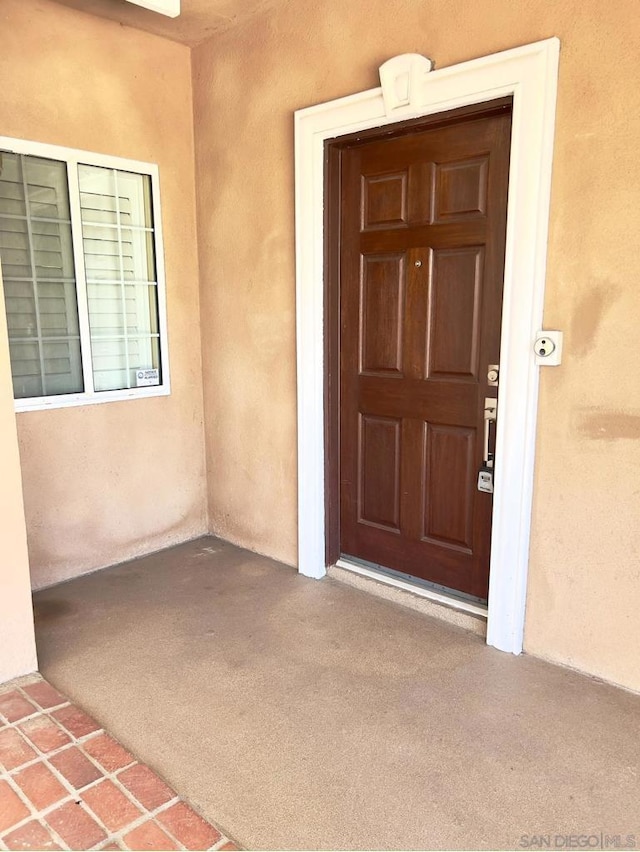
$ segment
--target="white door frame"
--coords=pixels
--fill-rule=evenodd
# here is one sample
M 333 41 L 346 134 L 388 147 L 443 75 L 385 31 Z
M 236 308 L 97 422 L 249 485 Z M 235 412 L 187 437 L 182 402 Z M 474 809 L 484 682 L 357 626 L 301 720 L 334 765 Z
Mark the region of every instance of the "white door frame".
M 297 356 L 298 428 L 298 546 L 299 572 L 315 579 L 325 575 L 324 306 L 324 146 L 325 140 L 502 97 L 513 95 L 512 135 L 508 200 L 501 350 L 500 395 L 496 453 L 500 460 L 495 479 L 487 629 L 487 644 L 517 654 L 522 652 L 529 551 L 538 394 L 538 372 L 533 353 L 535 334 L 542 326 L 559 51 L 559 39 L 553 38 L 431 72 L 414 62 L 405 84 L 391 94 L 378 88 L 297 111 L 295 117 Z

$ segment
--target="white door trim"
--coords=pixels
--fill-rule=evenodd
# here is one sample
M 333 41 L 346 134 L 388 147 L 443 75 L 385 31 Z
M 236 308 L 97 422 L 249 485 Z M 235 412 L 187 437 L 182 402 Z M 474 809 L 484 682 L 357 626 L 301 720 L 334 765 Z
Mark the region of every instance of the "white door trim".
M 298 522 L 299 572 L 315 579 L 325 575 L 324 312 L 324 144 L 326 140 L 509 95 L 513 96 L 512 138 L 509 182 L 501 352 L 500 395 L 496 454 L 499 459 L 495 483 L 487 635 L 487 644 L 516 654 L 522 652 L 529 550 L 538 393 L 538 372 L 533 353 L 534 334 L 542 325 L 559 51 L 559 39 L 553 38 L 421 75 L 408 103 L 387 113 L 381 87 L 295 112 L 297 357 L 298 427 Z

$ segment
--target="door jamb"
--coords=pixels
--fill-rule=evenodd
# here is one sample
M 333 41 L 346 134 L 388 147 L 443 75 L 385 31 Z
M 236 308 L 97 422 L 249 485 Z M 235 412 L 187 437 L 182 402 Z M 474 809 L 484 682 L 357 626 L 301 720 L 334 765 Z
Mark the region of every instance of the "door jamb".
M 538 398 L 538 371 L 532 350 L 535 333 L 542 325 L 559 52 L 559 39 L 553 38 L 417 76 L 408 101 L 394 108 L 386 104 L 381 87 L 295 112 L 298 447 L 298 546 L 299 572 L 318 579 L 326 574 L 325 540 L 326 522 L 325 483 L 324 271 L 325 267 L 324 218 L 324 141 L 511 95 L 513 104 L 501 344 L 501 387 L 496 452 L 501 460 L 495 479 L 487 634 L 487 644 L 518 655 L 523 645 Z

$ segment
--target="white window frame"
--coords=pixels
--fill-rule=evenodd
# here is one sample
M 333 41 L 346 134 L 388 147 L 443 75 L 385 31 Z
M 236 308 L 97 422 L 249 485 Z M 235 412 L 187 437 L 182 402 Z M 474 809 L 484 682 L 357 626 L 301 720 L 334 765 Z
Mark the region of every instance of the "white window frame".
M 160 194 L 159 168 L 155 164 L 27 140 L 0 136 L 0 151 L 61 161 L 67 165 L 72 244 L 73 248 L 83 378 L 85 390 L 81 392 L 19 399 L 15 399 L 15 412 L 44 410 L 170 395 L 169 349 L 166 300 L 166 289 Z M 82 233 L 78 165 L 84 165 L 108 168 L 150 176 L 151 183 L 156 273 L 156 284 L 161 375 L 162 381 L 160 385 L 109 391 L 94 391 L 91 343 Z

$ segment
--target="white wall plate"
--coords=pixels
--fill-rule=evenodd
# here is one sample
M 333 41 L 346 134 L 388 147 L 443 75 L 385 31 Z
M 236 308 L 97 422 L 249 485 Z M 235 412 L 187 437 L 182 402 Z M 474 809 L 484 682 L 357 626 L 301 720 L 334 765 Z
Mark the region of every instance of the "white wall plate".
M 173 18 L 179 16 L 180 12 L 180 0 L 126 0 L 129 2 L 139 6 L 150 10 Z

